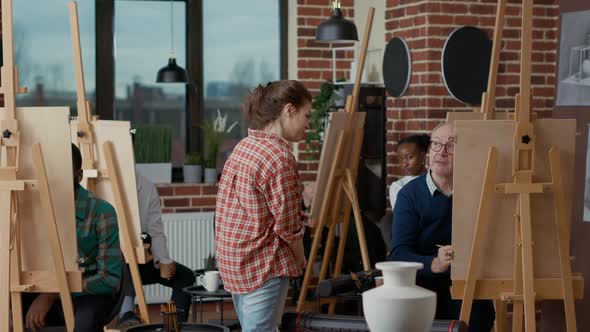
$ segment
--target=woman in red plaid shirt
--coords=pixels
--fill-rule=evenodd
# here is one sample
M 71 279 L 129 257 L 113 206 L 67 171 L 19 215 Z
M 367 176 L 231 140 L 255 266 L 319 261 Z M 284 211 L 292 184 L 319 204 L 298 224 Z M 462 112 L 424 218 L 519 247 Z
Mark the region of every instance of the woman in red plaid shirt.
M 302 240 L 304 228 L 301 218 L 302 185 L 298 174 L 296 161 L 293 155 L 291 143 L 304 140 L 311 113 L 311 95 L 301 83 L 293 80 L 282 80 L 259 86 L 248 96 L 244 108 L 249 124 L 248 136 L 238 143 L 226 163 L 220 180 L 216 206 L 216 249 L 218 266 L 226 289 L 232 293 L 234 305 L 244 332 L 259 331 L 275 331 L 280 321 L 288 288 L 288 278 L 299 276 L 306 265 Z

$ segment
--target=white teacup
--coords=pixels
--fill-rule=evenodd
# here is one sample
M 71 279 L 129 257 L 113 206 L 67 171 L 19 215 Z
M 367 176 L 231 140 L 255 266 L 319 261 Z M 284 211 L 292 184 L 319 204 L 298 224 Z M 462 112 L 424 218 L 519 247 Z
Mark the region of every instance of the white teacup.
M 198 282 L 209 292 L 213 292 L 218 290 L 220 285 L 220 275 L 218 271 L 206 271 L 204 275 L 201 275 L 197 277 Z

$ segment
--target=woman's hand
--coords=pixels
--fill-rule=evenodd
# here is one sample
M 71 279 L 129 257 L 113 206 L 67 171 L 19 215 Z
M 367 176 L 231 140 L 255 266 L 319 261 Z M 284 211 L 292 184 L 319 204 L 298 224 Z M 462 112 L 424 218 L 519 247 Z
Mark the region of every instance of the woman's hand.
M 432 262 L 431 267 L 431 271 L 434 273 L 443 273 L 448 271 L 453 257 L 453 250 L 451 244 L 446 246 L 440 246 L 438 250 L 438 254 Z
M 307 259 L 303 256 L 304 257 L 300 258 L 297 259 L 299 267 L 300 267 L 304 272 L 307 267 Z
M 310 208 L 312 203 L 315 192 L 316 182 L 308 182 L 304 184 L 304 190 L 302 196 L 305 208 Z

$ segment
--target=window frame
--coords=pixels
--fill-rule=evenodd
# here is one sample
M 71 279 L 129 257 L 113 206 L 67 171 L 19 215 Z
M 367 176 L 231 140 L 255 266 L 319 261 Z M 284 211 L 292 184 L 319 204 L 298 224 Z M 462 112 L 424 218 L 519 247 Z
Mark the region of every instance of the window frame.
M 186 129 L 186 153 L 195 152 L 203 152 L 205 144 L 200 126 L 204 118 L 203 78 L 203 30 L 202 21 L 203 13 L 202 0 L 171 0 L 185 3 L 186 7 L 186 69 L 189 76 L 189 82 L 186 86 L 186 98 L 185 109 L 187 122 Z M 96 50 L 96 113 L 100 119 L 112 120 L 114 115 L 115 95 L 115 71 L 114 42 L 115 0 L 95 0 Z M 279 0 L 280 44 L 280 79 L 287 79 L 288 75 L 288 0 Z M 123 0 L 127 1 L 169 1 L 167 0 Z

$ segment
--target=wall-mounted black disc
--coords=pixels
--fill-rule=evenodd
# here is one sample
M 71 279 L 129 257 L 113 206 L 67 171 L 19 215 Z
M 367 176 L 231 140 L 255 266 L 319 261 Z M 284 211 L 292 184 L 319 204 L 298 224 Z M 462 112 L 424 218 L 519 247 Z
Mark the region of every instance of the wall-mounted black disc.
M 405 41 L 399 37 L 393 37 L 387 44 L 384 55 L 383 62 L 383 74 L 385 86 L 390 96 L 395 97 L 400 97 L 405 93 L 409 85 L 411 76 L 411 55 L 408 47 Z
M 492 42 L 484 31 L 478 28 L 470 26 L 465 26 L 457 29 L 452 32 L 447 39 L 444 45 L 442 53 L 441 66 L 442 77 L 446 88 L 453 97 L 462 102 L 472 105 L 477 105 L 481 104 L 482 93 L 486 91 L 490 64 L 492 46 Z

